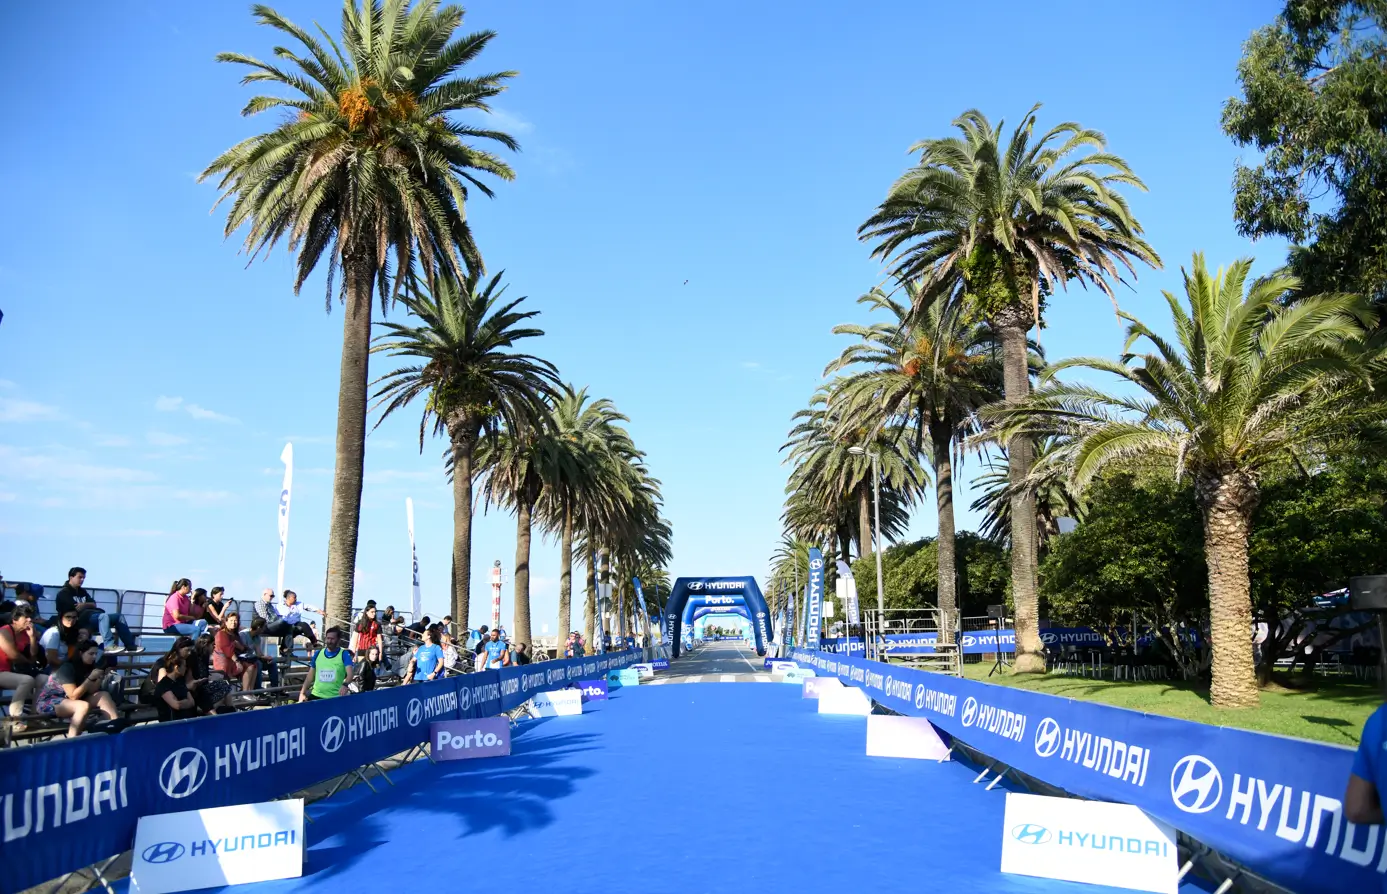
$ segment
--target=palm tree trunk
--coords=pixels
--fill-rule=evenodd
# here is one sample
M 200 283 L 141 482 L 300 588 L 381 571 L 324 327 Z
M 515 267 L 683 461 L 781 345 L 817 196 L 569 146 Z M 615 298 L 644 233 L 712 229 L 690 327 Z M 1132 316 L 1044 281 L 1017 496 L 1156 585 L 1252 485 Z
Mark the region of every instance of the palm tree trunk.
M 561 564 L 557 635 L 561 649 L 571 628 L 572 569 L 574 528 L 571 507 L 565 506 L 563 514 L 563 524 L 561 536 Z
M 873 483 L 869 480 L 865 480 L 860 486 L 858 497 L 859 535 L 858 548 L 859 558 L 866 558 L 873 550 L 873 545 L 871 527 L 871 500 L 870 490 Z
M 516 562 L 514 576 L 514 602 L 513 629 L 511 633 L 511 642 L 532 644 L 530 616 L 530 559 L 532 532 L 532 505 L 521 500 L 517 510 L 517 535 Z
M 459 624 L 470 627 L 470 577 L 473 470 L 473 450 L 475 446 L 475 434 L 465 426 L 453 440 L 454 476 L 454 528 L 452 598 L 452 615 Z
M 610 551 L 604 549 L 601 552 L 599 569 L 600 573 L 598 580 L 599 585 L 606 584 L 610 589 L 611 577 Z M 616 631 L 610 629 L 611 625 L 604 613 L 602 628 L 602 634 L 615 638 Z M 599 601 L 598 608 L 599 613 L 605 608 L 607 612 L 611 612 L 613 608 L 612 604 L 604 607 Z
M 1037 530 L 1034 494 L 1024 486 L 1034 463 L 1034 444 L 1028 436 L 1014 436 L 1007 443 L 1009 482 L 1011 489 L 1011 571 L 1015 618 L 1016 653 L 1015 671 L 1019 673 L 1045 673 L 1044 647 L 1039 634 L 1039 603 L 1037 587 Z M 1001 334 L 1003 359 L 1005 402 L 1012 405 L 1022 402 L 1029 394 L 1029 378 L 1027 332 L 1032 322 L 1029 308 L 1016 305 L 999 313 L 995 322 Z
M 1212 664 L 1211 703 L 1218 708 L 1256 707 L 1259 702 L 1252 648 L 1252 611 L 1248 565 L 1248 546 L 1251 516 L 1258 499 L 1257 485 L 1250 477 L 1239 473 L 1230 473 L 1197 485 L 1204 516 L 1206 559 L 1209 579 Z
M 334 623 L 343 623 L 351 617 L 363 476 L 369 377 L 368 366 L 371 329 L 373 281 L 370 259 L 359 255 L 348 258 L 344 271 L 346 301 L 339 383 L 335 465 L 325 588 L 325 611 Z
M 594 641 L 596 625 L 596 560 L 591 546 L 589 546 L 586 561 L 586 595 L 584 625 L 584 639 L 590 649 L 596 652 L 596 646 Z
M 952 643 L 957 616 L 956 571 L 956 535 L 953 502 L 951 452 L 953 427 L 946 422 L 930 424 L 937 499 L 938 530 L 937 545 L 937 595 L 940 614 L 939 642 Z

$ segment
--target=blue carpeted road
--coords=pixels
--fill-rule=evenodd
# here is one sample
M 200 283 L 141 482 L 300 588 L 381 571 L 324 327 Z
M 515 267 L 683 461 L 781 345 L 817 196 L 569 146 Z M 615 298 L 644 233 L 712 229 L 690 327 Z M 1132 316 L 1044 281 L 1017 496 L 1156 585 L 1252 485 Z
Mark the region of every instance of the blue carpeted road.
M 1004 792 L 970 784 L 975 773 L 962 765 L 865 757 L 865 717 L 819 717 L 796 685 L 703 683 L 627 688 L 579 717 L 523 722 L 511 757 L 431 766 L 424 760 L 393 775 L 398 785 L 374 796 L 364 786 L 309 808 L 308 853 L 303 879 L 239 887 L 238 891 L 268 892 L 417 891 L 556 890 L 571 894 L 628 890 L 648 894 L 776 890 L 817 892 L 924 890 L 954 892 L 1092 892 L 1118 890 L 1007 875 L 998 872 Z

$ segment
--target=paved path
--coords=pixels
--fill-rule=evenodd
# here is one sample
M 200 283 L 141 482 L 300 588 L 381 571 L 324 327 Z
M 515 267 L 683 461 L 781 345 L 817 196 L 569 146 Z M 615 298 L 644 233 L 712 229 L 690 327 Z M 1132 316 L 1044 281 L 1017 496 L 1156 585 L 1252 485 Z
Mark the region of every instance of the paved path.
M 756 655 L 755 651 L 736 641 L 718 641 L 700 645 L 691 652 L 685 652 L 677 659 L 672 661 L 669 671 L 657 671 L 655 679 L 642 685 L 655 685 L 679 683 L 718 682 L 774 682 L 772 676 L 763 669 L 763 659 Z

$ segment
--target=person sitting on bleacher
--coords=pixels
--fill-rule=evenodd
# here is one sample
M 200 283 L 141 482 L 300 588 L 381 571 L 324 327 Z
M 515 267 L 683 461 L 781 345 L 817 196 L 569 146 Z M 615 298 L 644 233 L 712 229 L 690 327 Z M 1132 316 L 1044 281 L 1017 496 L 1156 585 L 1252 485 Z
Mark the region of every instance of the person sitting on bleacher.
M 59 590 L 55 597 L 58 615 L 75 610 L 79 617 L 79 625 L 99 637 L 104 650 L 113 654 L 121 652 L 139 653 L 143 651 L 122 615 L 117 612 L 107 612 L 100 608 L 83 586 L 87 570 L 80 567 L 73 567 L 69 571 L 67 584 Z
M 92 727 L 94 731 L 117 732 L 124 728 L 112 697 L 101 685 L 106 673 L 104 668 L 95 666 L 101 650 L 97 641 L 87 641 L 80 648 L 75 659 L 63 663 L 48 679 L 36 698 L 36 713 L 69 720 L 68 739 L 80 735 L 90 710 L 94 707 L 108 718 L 102 725 Z
M 291 619 L 283 615 L 273 602 L 274 595 L 272 589 L 266 588 L 262 592 L 260 601 L 255 604 L 256 616 L 265 620 L 265 635 L 280 638 L 282 647 L 286 649 L 292 645 L 292 639 L 295 634 L 305 636 L 316 646 L 316 638 L 311 628 L 301 620 L 302 607 L 297 607 L 297 595 L 291 590 L 285 590 L 285 605 L 294 608 L 294 617 Z
M 32 694 L 46 682 L 47 677 L 40 673 L 43 668 L 43 654 L 32 628 L 34 608 L 22 602 L 13 607 L 9 623 L 0 628 L 0 689 L 14 690 L 8 709 L 10 718 L 19 718 L 23 713 L 25 704 Z M 12 731 L 21 733 L 28 727 L 17 719 L 12 721 Z
M 190 677 L 189 685 L 199 709 L 205 714 L 215 713 L 220 714 L 235 711 L 230 699 L 233 687 L 223 674 L 213 668 L 214 639 L 211 634 L 204 633 L 196 639 L 192 654 L 186 658 Z
M 155 707 L 160 722 L 195 718 L 199 716 L 195 701 L 188 689 L 185 681 L 187 670 L 186 662 L 175 654 L 172 659 L 166 657 L 162 665 L 155 671 L 156 681 L 154 688 Z
M 224 626 L 226 612 L 235 608 L 226 603 L 224 597 L 224 587 L 217 586 L 212 588 L 210 595 L 204 607 L 204 616 L 209 622 L 210 627 Z
M 162 622 L 164 632 L 169 635 L 200 636 L 207 631 L 207 622 L 196 615 L 189 595 L 192 588 L 190 580 L 185 577 L 174 581 L 164 607 Z
M 260 688 L 260 672 L 264 671 L 267 675 L 271 687 L 277 688 L 279 684 L 279 667 L 272 657 L 265 652 L 264 643 L 266 636 L 266 624 L 264 618 L 256 617 L 251 620 L 250 629 L 242 632 L 240 638 L 246 648 L 246 652 L 253 655 L 258 665 L 257 672 L 253 688 Z
M 213 658 L 213 668 L 233 680 L 239 680 L 244 691 L 252 690 L 259 670 L 257 662 L 247 659 L 253 657 L 246 654 L 246 648 L 239 636 L 240 619 L 239 612 L 230 609 L 224 616 L 224 624 L 215 635 Z
M 41 634 L 44 628 L 38 608 L 38 599 L 42 597 L 44 587 L 40 585 L 22 582 L 18 582 L 14 585 L 14 597 L 13 601 L 9 599 L 0 600 L 0 625 L 9 624 L 11 619 L 14 608 L 20 604 L 26 604 L 34 610 L 33 630 L 35 636 Z

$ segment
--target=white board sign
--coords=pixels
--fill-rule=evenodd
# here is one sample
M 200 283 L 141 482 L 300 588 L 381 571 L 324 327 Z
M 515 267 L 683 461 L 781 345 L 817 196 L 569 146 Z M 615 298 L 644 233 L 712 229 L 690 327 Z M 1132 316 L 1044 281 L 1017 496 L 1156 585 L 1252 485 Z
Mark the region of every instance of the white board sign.
M 782 674 L 788 671 L 798 669 L 797 663 L 793 661 L 773 661 L 771 664 L 771 673 L 777 675 Z
M 830 619 L 834 617 L 834 602 L 827 600 L 825 600 L 822 605 L 822 617 L 826 619 Z
M 819 695 L 817 714 L 834 714 L 864 716 L 871 715 L 871 701 L 861 689 L 849 686 L 839 688 L 822 690 Z
M 132 891 L 142 894 L 162 894 L 235 884 L 302 877 L 304 847 L 302 799 L 293 799 L 139 817 L 132 855 Z
M 1002 838 L 1001 871 L 1011 873 L 1118 887 L 1162 894 L 1176 894 L 1178 887 L 1178 858 L 1175 829 L 1130 805 L 1008 792 Z
M 941 760 L 951 760 L 950 748 L 944 743 L 927 718 L 889 715 L 869 715 L 867 725 L 866 756 Z
M 544 717 L 581 715 L 582 711 L 582 692 L 573 688 L 548 692 L 537 693 L 531 700 L 534 709 L 531 713 L 536 716 Z

